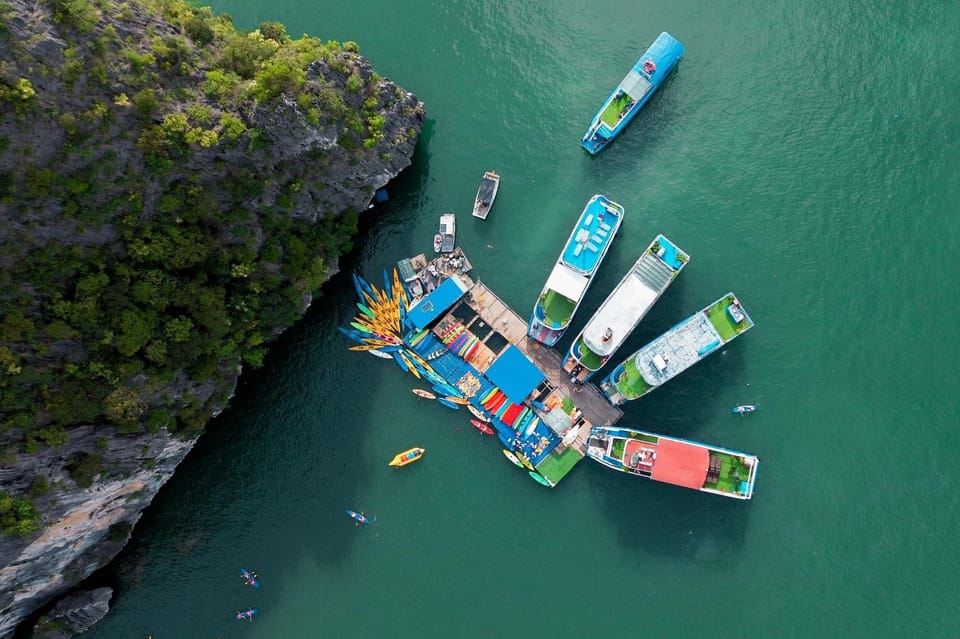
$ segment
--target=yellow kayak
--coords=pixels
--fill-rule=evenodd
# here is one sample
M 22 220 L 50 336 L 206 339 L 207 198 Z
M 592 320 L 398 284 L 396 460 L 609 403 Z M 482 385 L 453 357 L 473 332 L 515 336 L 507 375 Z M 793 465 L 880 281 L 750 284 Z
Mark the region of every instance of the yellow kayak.
M 426 450 L 422 448 L 416 447 L 397 454 L 389 463 L 390 466 L 397 467 L 401 467 L 411 463 L 420 459 Z

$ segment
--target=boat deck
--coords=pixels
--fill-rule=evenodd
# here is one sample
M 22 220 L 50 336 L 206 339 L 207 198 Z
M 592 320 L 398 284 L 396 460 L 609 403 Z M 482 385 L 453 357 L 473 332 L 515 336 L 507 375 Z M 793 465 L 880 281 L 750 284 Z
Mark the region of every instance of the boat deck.
M 728 294 L 675 326 L 628 357 L 602 384 L 611 401 L 636 399 L 681 373 L 753 326 L 753 322 L 745 313 L 733 293 Z M 740 321 L 735 321 L 731 316 L 736 312 Z
M 587 276 L 595 271 L 605 253 L 607 245 L 612 241 L 623 213 L 604 198 L 591 199 L 579 219 L 577 225 L 561 256 L 562 263 Z
M 412 270 L 420 283 L 422 295 L 411 295 L 411 303 L 418 302 L 423 295 L 431 292 L 441 283 L 454 274 L 464 275 L 472 270 L 473 266 L 460 247 L 455 247 L 450 253 L 442 253 L 429 262 L 423 253 L 408 259 L 409 267 L 402 267 L 401 270 Z M 406 260 L 401 260 L 398 264 L 403 264 Z

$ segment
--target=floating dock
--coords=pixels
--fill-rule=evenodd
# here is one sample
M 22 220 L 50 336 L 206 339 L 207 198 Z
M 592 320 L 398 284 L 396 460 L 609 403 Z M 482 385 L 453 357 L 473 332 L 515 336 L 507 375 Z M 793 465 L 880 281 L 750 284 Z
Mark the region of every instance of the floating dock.
M 429 262 L 421 255 L 401 261 L 392 274 L 384 272 L 382 290 L 355 274 L 353 278 L 361 314 L 340 331 L 357 343 L 351 350 L 373 350 L 395 361 L 400 368 L 431 386 L 432 391 L 419 390 L 436 398 L 437 403 L 453 411 L 466 407 L 473 416 L 485 420 L 503 445 L 506 459 L 526 470 L 537 483 L 553 488 L 585 456 L 597 457 L 597 430 L 619 421 L 623 412 L 593 385 L 569 376 L 562 366 L 560 354 L 529 337 L 527 322 L 483 283 L 466 275 L 472 267 L 460 248 Z M 698 359 L 753 325 L 732 293 L 700 312 L 719 337 L 706 348 L 696 349 Z M 709 473 L 724 473 L 723 466 L 699 468 L 700 454 L 693 469 L 704 473 L 703 485 L 714 491 L 720 480 Z M 630 472 L 650 466 L 658 451 L 649 445 L 651 457 L 631 461 Z M 743 469 L 729 464 L 727 475 L 744 477 Z M 734 492 L 744 493 L 742 484 L 736 484 Z M 665 457 L 660 470 L 670 466 Z M 732 489 L 723 483 L 720 492 Z M 676 326 L 667 336 L 677 333 Z M 658 350 L 656 355 L 668 358 Z
M 446 394 L 462 397 L 476 410 L 488 417 L 501 442 L 550 485 L 556 485 L 586 454 L 586 443 L 592 426 L 613 423 L 620 419 L 622 411 L 609 403 L 594 385 L 574 384 L 563 371 L 559 354 L 527 336 L 528 323 L 482 282 L 472 280 L 466 273 L 472 267 L 459 246 L 451 253 L 452 263 L 445 255 L 428 264 L 422 255 L 399 261 L 400 275 L 411 291 L 404 343 L 443 380 L 433 388 Z M 408 284 L 415 280 L 420 283 L 420 293 Z

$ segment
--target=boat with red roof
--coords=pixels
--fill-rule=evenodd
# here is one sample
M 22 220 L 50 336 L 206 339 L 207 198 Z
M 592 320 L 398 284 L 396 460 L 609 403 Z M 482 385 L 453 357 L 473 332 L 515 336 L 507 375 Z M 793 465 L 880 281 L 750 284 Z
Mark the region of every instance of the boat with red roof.
M 609 426 L 593 426 L 587 444 L 586 456 L 610 468 L 656 481 L 741 500 L 750 500 L 753 495 L 759 458 L 753 455 L 692 441 L 631 429 Z

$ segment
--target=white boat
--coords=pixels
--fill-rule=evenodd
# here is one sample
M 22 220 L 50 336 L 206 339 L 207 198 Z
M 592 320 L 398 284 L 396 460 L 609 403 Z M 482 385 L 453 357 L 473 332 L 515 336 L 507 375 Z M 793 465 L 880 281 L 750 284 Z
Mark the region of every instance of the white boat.
M 664 236 L 659 234 L 651 243 L 598 309 L 569 348 L 563 367 L 567 374 L 578 382 L 583 383 L 604 366 L 675 279 L 689 260 L 689 256 Z
M 455 215 L 451 213 L 440 215 L 440 220 L 439 231 L 437 235 L 441 239 L 439 252 L 447 253 L 452 252 L 455 246 Z M 433 244 L 436 250 L 436 237 Z
M 496 172 L 490 171 L 486 171 L 477 192 L 473 209 L 473 216 L 485 220 L 493 204 L 498 192 L 499 187 L 500 177 Z

